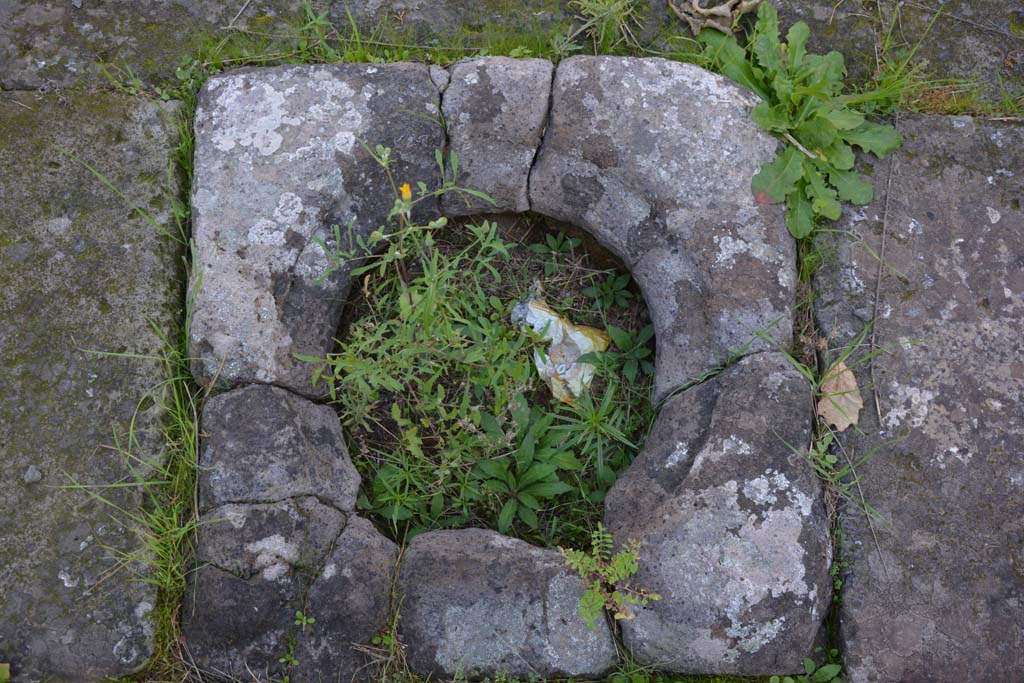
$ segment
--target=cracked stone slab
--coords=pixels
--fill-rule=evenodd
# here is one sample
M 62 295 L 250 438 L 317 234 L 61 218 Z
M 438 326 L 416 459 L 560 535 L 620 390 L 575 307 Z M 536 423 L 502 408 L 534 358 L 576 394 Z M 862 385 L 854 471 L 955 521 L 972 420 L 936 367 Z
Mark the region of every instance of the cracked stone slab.
M 791 338 L 791 311 L 795 288 L 795 246 L 784 225 L 782 206 L 758 205 L 749 186 L 752 175 L 775 156 L 777 143 L 748 119 L 757 96 L 731 82 L 692 65 L 664 60 L 609 57 L 574 57 L 560 63 L 555 73 L 551 119 L 529 181 L 532 209 L 586 229 L 623 260 L 644 293 L 656 332 L 656 401 L 723 361 L 731 351 L 771 349 L 771 343 L 754 335 L 759 329 L 785 348 Z
M 319 502 L 315 497 L 305 496 L 269 504 L 225 504 L 201 515 L 196 554 L 199 560 L 247 580 L 258 574 L 268 582 L 288 572 L 294 566 L 307 568 L 318 566 L 346 524 L 346 515 L 334 508 Z
M 577 612 L 584 586 L 557 552 L 538 548 L 488 530 L 431 531 L 415 537 L 405 552 L 399 578 L 401 606 L 400 633 L 410 668 L 419 674 L 439 676 L 506 674 L 515 677 L 600 677 L 616 664 L 616 653 L 608 624 L 600 619 L 592 633 Z
M 190 656 L 201 672 L 215 679 L 251 680 L 254 674 L 261 680 L 280 680 L 285 671 L 280 660 L 288 650 L 290 638 L 295 630 L 295 612 L 303 609 L 303 594 L 308 578 L 288 572 L 270 581 L 258 574 L 247 579 L 207 564 L 196 569 L 187 588 L 182 614 L 182 634 Z
M 385 173 L 361 144 L 392 148 L 392 171 L 397 181 L 436 187 L 440 177 L 433 153 L 444 146 L 444 131 L 438 119 L 439 93 L 425 64 L 397 63 L 376 65 L 361 64 L 307 65 L 241 70 L 209 79 L 201 92 L 195 122 L 195 173 L 192 208 L 196 260 L 191 288 L 196 297 L 190 342 L 194 374 L 201 383 L 217 380 L 228 386 L 256 382 L 274 384 L 314 397 L 324 392 L 312 386 L 312 366 L 296 359 L 296 353 L 322 358 L 330 349 L 349 286 L 349 263 L 327 276 L 330 259 L 322 248 L 348 250 L 350 237 L 365 236 L 383 223 L 395 200 Z M 436 215 L 437 205 L 420 204 L 419 217 Z M 333 225 L 340 227 L 342 245 L 335 244 Z
M 343 530 L 347 530 L 345 514 L 310 497 L 301 497 L 270 504 L 224 505 L 201 515 L 196 554 L 197 569 L 187 590 L 182 620 L 184 637 L 190 654 L 201 669 L 211 675 L 241 680 L 252 674 L 279 675 L 284 672 L 280 659 L 287 650 L 289 639 L 296 634 L 295 612 L 305 609 L 307 592 Z
M 457 156 L 459 172 L 456 181 L 459 187 L 484 191 L 494 200 L 494 204 L 475 198 L 452 193 L 443 196 L 442 205 L 446 215 L 470 215 L 483 212 L 526 212 L 530 207 L 527 191 L 528 176 L 547 121 L 549 97 L 554 68 L 550 61 L 539 59 L 515 59 L 504 57 L 485 57 L 457 62 L 451 68 L 451 79 L 444 93 L 442 106 L 448 129 L 450 151 Z
M 662 409 L 640 455 L 610 491 L 606 501 L 606 524 L 619 543 L 631 538 L 641 541 L 639 569 L 631 583 L 658 593 L 662 599 L 637 610 L 635 620 L 621 622 L 624 643 L 639 663 L 668 671 L 760 675 L 802 672 L 802 660 L 812 652 L 831 597 L 831 540 L 819 484 L 810 465 L 790 448 L 806 448 L 812 434 L 811 392 L 807 383 L 779 353 L 752 354 L 714 377 L 671 399 Z
M 333 681 L 367 681 L 376 680 L 372 659 L 353 646 L 367 643 L 387 625 L 390 615 L 394 573 L 398 557 L 398 547 L 379 533 L 368 520 L 353 516 L 325 562 L 306 599 L 306 614 L 316 619 L 316 623 L 298 634 L 296 654 L 299 663 L 292 671 L 292 680 L 298 683 L 320 683 L 325 672 L 330 672 Z
M 872 320 L 881 355 L 854 367 L 861 387 L 876 386 L 879 403 L 876 409 L 873 391 L 865 391 L 859 433 L 844 433 L 843 445 L 854 459 L 875 453 L 858 471 L 865 498 L 881 515 L 870 528 L 864 516 L 851 508 L 842 516 L 844 573 L 839 635 L 849 681 L 860 683 L 915 679 L 923 671 L 935 682 L 1002 680 L 1024 667 L 1024 428 L 1020 407 L 1024 398 L 1024 210 L 1024 125 L 955 117 L 903 115 L 897 125 L 905 140 L 903 149 L 875 168 L 876 199 L 869 207 L 845 212 L 840 227 L 852 236 L 821 241 L 834 260 L 817 275 L 819 326 L 839 350 Z M 878 263 L 883 225 L 886 236 L 883 267 Z M 879 288 L 878 315 L 873 318 L 876 284 Z
M 340 421 L 331 408 L 318 405 L 283 389 L 265 385 L 252 385 L 215 396 L 207 401 L 202 414 L 203 437 L 199 459 L 199 507 L 204 512 L 227 503 L 272 502 L 298 496 L 316 496 L 341 511 L 350 512 L 354 509 L 360 478 L 350 459 Z
M 76 159 L 90 163 L 171 234 L 176 230 L 168 195 L 178 190 L 165 184 L 175 142 L 172 120 L 177 107 L 109 93 L 51 95 L 2 92 L 0 98 L 0 322 L 0 456 L 6 478 L 0 490 L 0 659 L 10 664 L 12 681 L 89 682 L 127 675 L 144 664 L 152 651 L 150 613 L 156 603 L 156 589 L 138 580 L 148 569 L 134 562 L 115 572 L 119 553 L 141 552 L 139 529 L 110 507 L 82 492 L 65 488 L 70 478 L 86 486 L 132 481 L 129 460 L 109 448 L 115 432 L 124 444 L 139 401 L 165 378 L 155 357 L 163 346 L 155 328 L 168 333 L 179 315 L 184 247 L 139 217 Z M 151 404 L 136 416 L 134 455 L 146 461 L 162 458 L 161 410 Z M 101 491 L 113 506 L 134 512 L 145 498 L 142 489 L 126 487 Z M 92 351 L 132 354 L 131 358 L 104 356 Z

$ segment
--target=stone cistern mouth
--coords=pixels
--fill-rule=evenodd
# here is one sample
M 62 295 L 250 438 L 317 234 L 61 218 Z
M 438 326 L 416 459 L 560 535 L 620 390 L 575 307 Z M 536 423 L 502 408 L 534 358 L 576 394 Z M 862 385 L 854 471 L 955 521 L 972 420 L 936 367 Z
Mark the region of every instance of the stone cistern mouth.
M 641 541 L 639 583 L 664 596 L 621 625 L 623 642 L 639 663 L 684 672 L 761 674 L 769 670 L 799 670 L 831 599 L 829 528 L 814 473 L 783 444 L 808 442 L 813 422 L 807 385 L 774 348 L 792 340 L 789 312 L 795 291 L 795 251 L 778 206 L 759 205 L 750 194 L 750 177 L 774 156 L 775 141 L 749 121 L 754 95 L 695 66 L 658 59 L 573 57 L 555 66 L 543 59 L 467 59 L 446 70 L 412 63 L 277 67 L 217 75 L 204 86 L 197 112 L 193 207 L 198 283 L 191 337 L 194 376 L 235 388 L 207 402 L 199 493 L 203 518 L 235 521 L 202 527 L 186 635 L 198 661 L 242 676 L 246 666 L 280 667 L 265 645 L 293 635 L 294 606 L 316 606 L 316 629 L 296 635 L 294 680 L 305 680 L 321 669 L 351 674 L 365 665 L 365 654 L 348 645 L 370 640 L 388 621 L 393 579 L 402 607 L 398 626 L 410 669 L 448 677 L 464 671 L 550 676 L 600 676 L 617 664 L 612 629 L 603 621 L 591 632 L 576 615 L 582 586 L 556 553 L 483 529 L 428 531 L 411 540 L 397 569 L 398 548 L 355 512 L 359 482 L 335 413 L 314 403 L 308 368 L 296 356 L 325 356 L 338 326 L 349 278 L 318 286 L 328 219 L 342 214 L 364 236 L 383 223 L 393 204 L 382 173 L 359 140 L 396 149 L 394 177 L 441 180 L 434 150 L 445 149 L 459 158 L 458 184 L 488 193 L 495 207 L 442 198 L 438 210 L 452 217 L 490 212 L 535 213 L 578 226 L 623 261 L 646 299 L 656 338 L 655 400 L 662 405 L 644 449 L 606 497 L 604 522 L 616 537 Z M 260 606 L 258 620 L 224 607 L 242 602 Z M 722 369 L 722 361 L 739 349 L 740 360 Z

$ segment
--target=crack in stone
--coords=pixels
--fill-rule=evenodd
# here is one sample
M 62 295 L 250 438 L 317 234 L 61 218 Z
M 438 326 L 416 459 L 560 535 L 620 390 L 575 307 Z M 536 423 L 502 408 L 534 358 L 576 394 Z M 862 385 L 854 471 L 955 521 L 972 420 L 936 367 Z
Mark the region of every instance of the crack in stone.
M 533 174 L 540 151 L 544 145 L 546 137 L 551 125 L 551 120 L 553 111 L 554 95 L 554 87 L 560 65 L 556 64 L 552 70 L 548 93 L 547 108 L 544 120 L 543 130 L 530 162 L 527 174 L 526 192 L 528 207 L 528 211 L 533 211 L 532 192 L 531 193 Z

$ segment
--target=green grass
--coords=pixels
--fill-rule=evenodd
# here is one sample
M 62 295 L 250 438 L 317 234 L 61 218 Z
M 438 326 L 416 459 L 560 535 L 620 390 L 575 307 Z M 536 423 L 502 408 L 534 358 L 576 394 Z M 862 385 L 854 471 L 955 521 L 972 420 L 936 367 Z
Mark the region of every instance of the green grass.
M 424 225 L 410 219 L 414 205 L 441 193 L 461 191 L 449 184 L 431 192 L 422 183 L 417 197 L 392 179 L 395 195 L 391 221 L 350 252 L 336 255 L 338 266 L 355 261 L 356 296 L 336 353 L 309 359 L 314 380 L 325 382 L 347 431 L 350 450 L 365 482 L 359 505 L 382 520 L 398 539 L 432 529 L 484 526 L 547 546 L 584 543 L 602 516 L 605 493 L 634 458 L 654 416 L 650 406 L 652 336 L 639 295 L 630 290 L 626 273 L 592 267 L 579 239 L 544 232 L 536 219 L 517 220 L 500 230 L 496 222 L 468 220 L 451 230 L 443 218 Z M 595 356 L 596 381 L 570 404 L 554 398 L 534 367 L 534 352 L 544 352 L 547 342 L 510 320 L 513 308 L 539 286 L 556 309 L 572 321 L 614 331 L 617 350 Z M 378 147 L 374 156 L 390 175 L 390 150 Z M 525 224 L 544 241 L 526 244 Z

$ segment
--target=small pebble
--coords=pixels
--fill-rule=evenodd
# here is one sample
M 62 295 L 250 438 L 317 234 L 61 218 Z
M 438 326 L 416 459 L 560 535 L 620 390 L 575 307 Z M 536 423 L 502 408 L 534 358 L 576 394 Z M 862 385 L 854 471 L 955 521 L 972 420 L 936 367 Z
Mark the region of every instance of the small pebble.
M 26 484 L 30 484 L 38 482 L 42 479 L 42 472 L 35 466 L 31 464 L 26 470 L 23 476 L 23 480 Z

